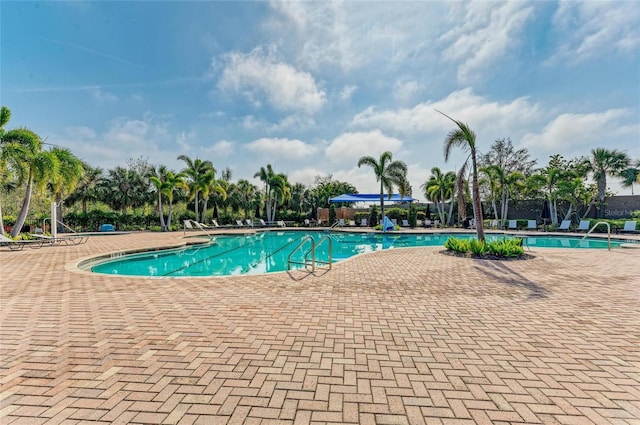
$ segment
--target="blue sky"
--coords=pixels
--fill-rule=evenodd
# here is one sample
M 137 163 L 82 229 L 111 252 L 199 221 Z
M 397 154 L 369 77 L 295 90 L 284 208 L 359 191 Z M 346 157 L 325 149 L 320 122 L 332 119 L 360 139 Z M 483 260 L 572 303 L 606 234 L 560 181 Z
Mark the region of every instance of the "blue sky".
M 371 168 L 357 169 L 357 158 L 389 150 L 409 166 L 409 180 L 417 196 L 433 165 L 445 171 L 456 169 L 466 157 L 459 151 L 445 164 L 442 152 L 443 140 L 453 124 L 433 110 L 437 109 L 463 121 L 476 131 L 479 151 L 487 151 L 494 140 L 509 137 L 517 147 L 526 147 L 542 167 L 554 153 L 570 158 L 586 155 L 595 147 L 623 149 L 634 159 L 640 158 L 640 8 L 636 1 L 620 2 L 363 2 L 159 2 L 145 1 L 55 2 L 1 1 L 0 99 L 13 113 L 9 128 L 26 125 L 51 143 L 67 147 L 88 163 L 108 169 L 139 157 L 180 170 L 184 164 L 176 159 L 179 154 L 211 160 L 219 172 L 230 166 L 234 179 L 251 178 L 260 167 L 270 163 L 276 171 L 288 174 L 290 181 L 311 185 L 318 174 L 353 183 L 361 193 L 378 191 Z M 631 194 L 611 180 L 611 188 L 621 194 Z

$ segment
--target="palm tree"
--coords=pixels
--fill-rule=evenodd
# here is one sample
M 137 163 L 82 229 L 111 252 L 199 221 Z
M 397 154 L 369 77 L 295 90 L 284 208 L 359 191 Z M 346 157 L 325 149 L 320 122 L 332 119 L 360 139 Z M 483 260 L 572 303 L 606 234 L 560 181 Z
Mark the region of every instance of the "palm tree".
M 167 199 L 169 206 L 169 210 L 166 222 L 165 223 L 165 229 L 169 232 L 171 229 L 171 225 L 174 194 L 177 190 L 182 189 L 187 190 L 188 187 L 185 181 L 186 174 L 182 173 L 175 173 L 172 171 L 167 171 L 164 177 L 164 181 L 161 186 L 161 192 Z
M 470 157 L 472 161 L 472 193 L 474 209 L 474 217 L 476 225 L 477 238 L 481 241 L 485 240 L 483 224 L 482 207 L 480 198 L 477 161 L 476 135 L 466 124 L 455 120 L 442 112 L 437 111 L 454 122 L 458 128 L 451 131 L 446 137 L 444 145 L 444 151 L 445 161 L 448 161 L 453 147 L 459 147 L 470 151 Z
M 273 180 L 275 179 L 276 175 L 271 164 L 267 164 L 266 168 L 262 166 L 259 171 L 255 173 L 254 178 L 258 178 L 264 183 L 265 187 L 264 191 L 265 197 L 265 203 L 266 217 L 268 222 L 274 222 L 273 217 L 275 214 L 272 215 L 272 208 L 273 194 L 272 196 Z
M 620 173 L 620 175 L 623 179 L 622 184 L 623 187 L 631 187 L 631 193 L 633 196 L 634 192 L 633 187 L 634 183 L 640 183 L 640 160 L 635 161 L 635 166 L 627 168 Z
M 228 183 L 224 180 L 215 179 L 215 175 L 216 171 L 215 168 L 211 168 L 205 175 L 203 179 L 202 192 L 202 198 L 204 202 L 202 213 L 202 218 L 199 220 L 204 223 L 206 222 L 206 213 L 209 199 L 215 194 L 220 197 L 214 197 L 214 204 L 217 199 L 227 200 L 227 193 L 225 188 Z
M 192 160 L 188 155 L 181 155 L 176 158 L 183 161 L 188 165 L 183 171 L 189 178 L 189 197 L 194 200 L 194 210 L 196 219 L 199 220 L 199 194 L 206 185 L 207 180 L 211 177 L 207 174 L 215 170 L 211 161 L 205 160 L 204 161 L 198 158 Z
M 403 181 L 406 181 L 407 169 L 407 165 L 401 161 L 393 161 L 391 151 L 386 151 L 380 155 L 379 161 L 371 156 L 364 156 L 359 159 L 358 163 L 358 167 L 365 165 L 372 167 L 376 177 L 376 181 L 380 182 L 380 197 L 381 215 L 383 221 L 384 219 L 384 191 L 387 190 L 389 197 L 393 192 L 393 187 L 401 185 Z
M 84 171 L 74 191 L 67 197 L 66 202 L 69 206 L 81 201 L 83 214 L 87 214 L 87 206 L 88 202 L 93 202 L 98 201 L 101 197 L 100 191 L 104 186 L 103 170 L 98 167 L 94 168 L 86 163 L 83 163 L 83 167 Z
M 445 201 L 451 198 L 451 203 L 449 215 L 449 220 L 452 212 L 453 200 L 453 194 L 456 178 L 456 174 L 450 171 L 444 174 L 438 167 L 433 167 L 431 170 L 431 177 L 422 186 L 426 197 L 430 200 L 435 203 L 437 212 L 440 220 L 443 225 L 448 222 L 447 221 L 444 205 Z
M 247 180 L 245 179 L 240 179 L 234 187 L 233 193 L 234 197 L 239 205 L 244 211 L 245 218 L 250 218 L 254 211 L 256 196 L 258 188 Z
M 147 199 L 148 185 L 143 176 L 138 173 L 135 169 L 131 168 L 118 167 L 108 171 L 108 179 L 105 180 L 105 184 L 102 190 L 103 201 L 109 205 L 114 210 L 118 210 L 125 215 L 128 209 L 138 207 L 144 205 Z
M 80 181 L 84 173 L 84 167 L 82 161 L 74 155 L 67 149 L 55 147 L 50 152 L 56 157 L 59 164 L 58 172 L 51 176 L 50 187 L 55 196 L 56 206 L 56 214 L 58 223 L 56 225 L 58 232 L 63 232 L 63 197 L 65 193 L 69 194 L 72 193 Z
M 604 204 L 606 192 L 606 180 L 607 174 L 614 175 L 618 175 L 629 167 L 630 159 L 624 152 L 615 149 L 611 150 L 603 148 L 597 148 L 592 150 L 592 156 L 589 161 L 589 170 L 593 175 L 594 180 L 597 182 L 598 192 L 599 216 L 604 219 Z

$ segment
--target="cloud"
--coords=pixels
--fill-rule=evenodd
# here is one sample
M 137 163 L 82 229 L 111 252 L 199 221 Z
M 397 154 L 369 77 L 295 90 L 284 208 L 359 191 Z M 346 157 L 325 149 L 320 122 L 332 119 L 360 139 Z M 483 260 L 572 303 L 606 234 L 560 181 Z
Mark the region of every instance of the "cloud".
M 528 98 L 522 97 L 506 102 L 490 101 L 483 97 L 475 94 L 470 87 L 450 93 L 446 98 L 437 101 L 420 103 L 412 108 L 406 108 L 379 110 L 374 107 L 370 107 L 355 115 L 350 123 L 352 127 L 369 128 L 380 128 L 397 134 L 414 135 L 429 133 L 440 133 L 450 130 L 452 124 L 449 120 L 438 113 L 435 109 L 455 116 L 453 117 L 468 124 L 478 132 L 478 128 L 498 135 L 495 137 L 506 137 L 512 128 L 535 122 L 540 116 L 540 110 L 538 104 L 531 104 Z
M 227 158 L 233 153 L 234 149 L 234 143 L 226 140 L 220 140 L 212 145 L 212 146 L 204 150 L 207 153 L 211 155 L 216 158 Z
M 507 2 L 501 3 L 476 1 L 476 2 L 454 4 L 449 20 L 453 28 L 440 37 L 442 41 L 449 45 L 442 54 L 445 60 L 459 63 L 458 70 L 458 80 L 464 83 L 477 79 L 478 72 L 486 68 L 493 62 L 505 55 L 507 51 L 517 46 L 519 35 L 524 31 L 525 25 L 533 14 L 533 6 L 525 2 Z
M 633 119 L 633 111 L 625 109 L 611 109 L 607 111 L 583 114 L 567 113 L 559 115 L 552 120 L 538 133 L 527 133 L 522 140 L 523 146 L 542 154 L 567 154 L 571 152 L 581 152 L 585 155 L 593 148 L 605 145 L 614 146 L 609 140 L 616 140 L 615 144 L 620 149 L 630 148 L 638 152 L 637 142 L 640 138 L 640 126 L 637 122 L 629 124 Z
M 350 100 L 352 96 L 355 92 L 357 90 L 357 86 L 353 85 L 347 85 L 342 88 L 342 89 L 339 96 L 341 100 L 346 101 Z
M 640 28 L 637 24 L 640 20 L 640 9 L 637 2 L 631 1 L 627 2 L 623 1 L 610 2 L 606 1 L 588 1 L 584 2 L 562 1 L 553 17 L 553 23 L 556 29 L 563 37 L 557 53 L 551 60 L 568 59 L 578 62 L 594 57 L 615 53 L 620 54 L 637 54 L 640 44 Z
M 317 151 L 318 148 L 296 139 L 276 138 L 261 138 L 244 145 L 250 150 L 257 153 L 277 157 L 289 159 L 297 159 L 307 157 L 313 154 Z
M 352 132 L 342 133 L 332 140 L 325 150 L 325 155 L 332 163 L 350 163 L 355 165 L 360 157 L 367 155 L 377 157 L 382 153 L 386 151 L 396 152 L 402 147 L 402 141 L 384 134 L 378 129 L 367 132 Z
M 108 92 L 102 90 L 98 85 L 94 87 L 89 87 L 85 90 L 91 95 L 92 99 L 101 104 L 104 103 L 110 103 L 118 101 L 118 97 Z
M 396 81 L 393 91 L 393 97 L 399 102 L 403 104 L 410 102 L 414 97 L 422 88 L 421 84 L 414 80 L 409 80 L 407 81 Z
M 401 8 L 394 2 L 308 2 L 271 1 L 270 5 L 275 12 L 273 19 L 265 25 L 278 39 L 292 40 L 296 42 L 281 43 L 297 58 L 297 63 L 306 68 L 316 71 L 322 69 L 338 69 L 347 73 L 367 66 L 378 61 L 383 61 L 386 67 L 389 63 L 402 64 L 409 59 L 413 59 L 430 46 L 424 42 L 437 36 L 443 10 L 448 6 L 432 1 L 427 8 L 424 2 L 403 2 Z
M 277 49 L 274 45 L 268 48 L 258 47 L 249 53 L 232 52 L 224 55 L 223 60 L 225 65 L 217 85 L 222 91 L 240 93 L 248 99 L 257 107 L 265 103 L 279 111 L 292 112 L 302 111 L 307 114 L 314 114 L 325 104 L 326 100 L 325 92 L 319 88 L 311 74 L 296 69 L 292 66 L 281 61 L 277 57 Z

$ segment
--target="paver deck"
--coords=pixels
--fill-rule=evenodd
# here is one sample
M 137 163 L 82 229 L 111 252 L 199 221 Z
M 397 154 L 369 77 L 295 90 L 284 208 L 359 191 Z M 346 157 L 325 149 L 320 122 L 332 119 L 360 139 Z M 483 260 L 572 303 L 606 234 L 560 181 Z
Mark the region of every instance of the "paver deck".
M 441 254 L 441 248 L 397 249 L 360 256 L 335 265 L 332 271 L 309 276 L 301 272 L 229 278 L 187 278 L 155 279 L 91 274 L 74 268 L 80 258 L 121 250 L 180 243 L 181 234 L 143 233 L 92 237 L 86 245 L 50 247 L 16 252 L 0 249 L 1 342 L 0 351 L 0 424 L 116 423 L 177 424 L 466 424 L 640 424 L 640 249 L 576 250 L 532 249 L 533 260 L 501 262 L 458 258 Z

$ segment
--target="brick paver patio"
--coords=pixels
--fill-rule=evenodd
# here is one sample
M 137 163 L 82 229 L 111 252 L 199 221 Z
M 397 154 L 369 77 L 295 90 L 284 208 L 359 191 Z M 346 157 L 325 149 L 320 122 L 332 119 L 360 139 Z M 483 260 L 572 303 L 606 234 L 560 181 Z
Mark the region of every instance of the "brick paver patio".
M 144 233 L 92 237 L 86 245 L 53 247 L 15 252 L 0 248 L 1 318 L 0 424 L 78 423 L 255 424 L 357 423 L 364 424 L 592 424 L 640 424 L 640 250 L 532 250 L 533 260 L 500 262 L 465 259 L 440 254 L 441 248 L 398 249 L 361 256 L 336 265 L 332 271 L 308 277 L 302 272 L 231 278 L 190 278 L 156 279 L 95 275 L 74 268 L 79 258 L 120 250 L 181 243 L 181 234 Z

